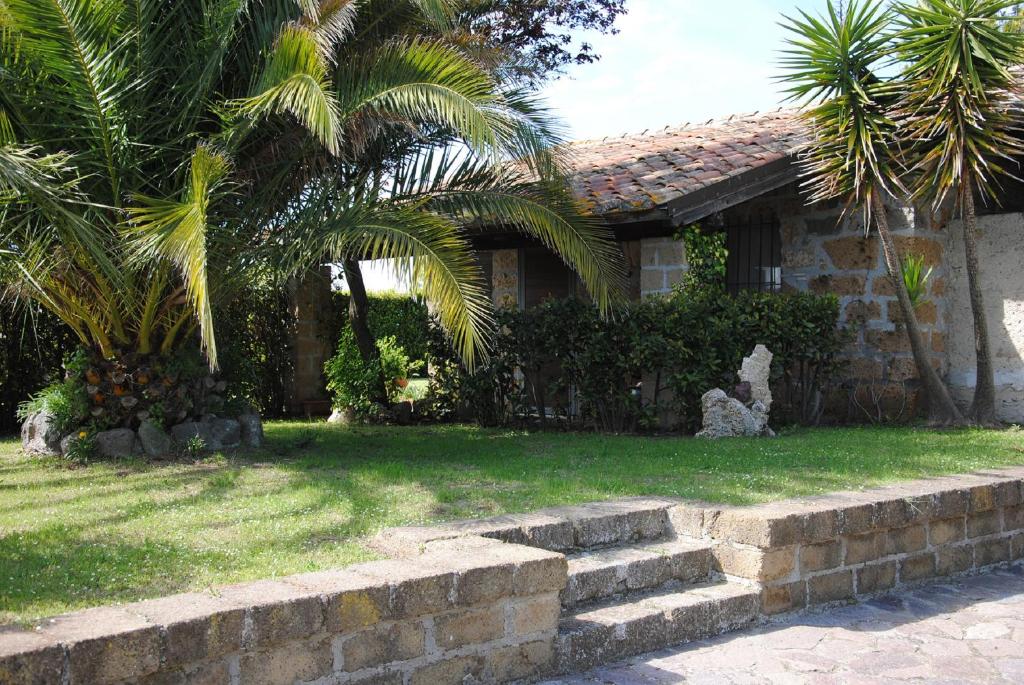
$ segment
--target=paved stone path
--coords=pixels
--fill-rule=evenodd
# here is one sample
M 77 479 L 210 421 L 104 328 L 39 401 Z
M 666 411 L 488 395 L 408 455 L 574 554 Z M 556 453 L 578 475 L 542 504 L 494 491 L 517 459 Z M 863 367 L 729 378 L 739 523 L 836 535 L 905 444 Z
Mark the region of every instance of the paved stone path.
M 973 683 L 1024 683 L 1024 568 L 1018 566 L 1009 570 L 937 584 L 825 613 L 803 615 L 746 632 L 736 633 L 630 659 L 586 674 L 549 682 L 545 685 L 644 685 L 678 683 L 741 685 L 751 683 L 792 684 Z

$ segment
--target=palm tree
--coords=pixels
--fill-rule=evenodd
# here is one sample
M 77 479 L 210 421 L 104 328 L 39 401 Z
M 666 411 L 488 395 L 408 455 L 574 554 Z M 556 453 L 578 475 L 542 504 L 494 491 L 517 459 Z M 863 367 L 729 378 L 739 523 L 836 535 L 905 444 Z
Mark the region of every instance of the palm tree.
M 474 206 L 491 211 L 498 221 L 544 237 L 581 276 L 601 306 L 610 306 L 616 278 L 609 235 L 577 216 L 574 204 L 549 207 L 539 189 L 559 187 L 558 165 L 548 164 L 549 124 L 457 47 L 432 38 L 451 17 L 451 0 L 268 0 L 256 4 L 242 0 L 0 0 L 0 218 L 5 261 L 20 274 L 8 296 L 32 298 L 62 319 L 97 357 L 108 359 L 170 354 L 198 337 L 211 367 L 218 363 L 213 323 L 215 308 L 281 252 L 331 257 L 409 257 L 444 325 L 468 361 L 485 348 L 489 315 L 463 226 Z M 397 131 L 406 139 L 443 139 L 466 149 L 479 169 L 497 170 L 514 157 L 535 173 L 529 183 L 484 206 L 454 199 L 430 212 L 425 202 L 380 192 L 395 165 L 362 166 L 359 155 L 387 146 Z M 330 250 L 300 240 L 323 238 L 316 228 L 330 228 Z M 537 204 L 523 210 L 528 192 Z
M 806 103 L 804 117 L 813 135 L 802 159 L 812 202 L 836 198 L 863 212 L 866 231 L 873 225 L 878 232 L 889 276 L 893 282 L 919 375 L 925 389 L 930 423 L 940 425 L 960 424 L 964 420 L 932 365 L 902 273 L 903 267 L 888 224 L 885 201 L 903 194 L 899 164 L 892 153 L 897 127 L 889 113 L 896 94 L 894 86 L 875 73 L 886 57 L 890 12 L 872 0 L 850 0 L 841 14 L 830 0 L 824 16 L 815 17 L 801 11 L 799 19 L 787 18 L 786 28 L 792 33 L 782 63 L 789 73 L 782 78 L 792 98 Z
M 982 426 L 996 424 L 995 383 L 983 293 L 979 280 L 975 194 L 996 201 L 999 176 L 1009 175 L 1024 147 L 1018 135 L 1022 120 L 1017 112 L 1019 79 L 1011 70 L 1024 62 L 1024 35 L 1005 26 L 1006 13 L 1018 3 L 1001 0 L 923 0 L 898 4 L 896 47 L 903 69 L 899 109 L 903 137 L 913 173 L 913 197 L 939 206 L 950 199 L 961 213 L 967 276 L 974 322 L 977 377 L 970 417 Z

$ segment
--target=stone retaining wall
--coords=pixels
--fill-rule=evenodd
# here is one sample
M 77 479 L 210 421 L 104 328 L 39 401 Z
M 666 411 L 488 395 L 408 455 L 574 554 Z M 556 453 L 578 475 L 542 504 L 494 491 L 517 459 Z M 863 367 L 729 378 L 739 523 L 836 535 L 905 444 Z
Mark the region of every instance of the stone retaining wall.
M 925 480 L 857 493 L 843 493 L 801 502 L 784 502 L 744 508 L 702 508 L 684 505 L 670 511 L 676 531 L 713 541 L 718 569 L 727 575 L 760 584 L 764 614 L 771 615 L 817 605 L 851 600 L 923 580 L 969 572 L 1024 558 L 1024 493 L 1021 488 L 1024 469 L 1018 468 L 975 475 Z
M 505 682 L 550 671 L 560 606 L 558 594 L 566 582 L 566 561 L 561 554 L 479 538 L 427 545 L 415 564 L 392 560 L 360 564 L 341 571 L 320 572 L 226 587 L 214 593 L 190 593 L 115 607 L 91 609 L 48 620 L 38 631 L 0 631 L 0 682 L 6 684 L 39 683 L 100 685 L 104 683 L 275 684 L 302 682 L 420 685 L 462 682 L 468 675 L 484 682 Z
M 1024 558 L 1024 466 L 964 476 L 923 480 L 884 488 L 747 507 L 700 506 L 667 498 L 637 498 L 438 526 L 392 529 L 377 538 L 378 548 L 397 558 L 325 571 L 77 612 L 46 621 L 37 630 L 0 629 L 0 683 L 84 684 L 127 683 L 219 684 L 348 683 L 399 685 L 526 682 L 554 673 L 556 635 L 568 568 L 564 552 L 672 535 L 700 538 L 712 545 L 718 571 L 760 589 L 763 617 L 812 606 L 848 601 L 926 579 L 976 571 Z

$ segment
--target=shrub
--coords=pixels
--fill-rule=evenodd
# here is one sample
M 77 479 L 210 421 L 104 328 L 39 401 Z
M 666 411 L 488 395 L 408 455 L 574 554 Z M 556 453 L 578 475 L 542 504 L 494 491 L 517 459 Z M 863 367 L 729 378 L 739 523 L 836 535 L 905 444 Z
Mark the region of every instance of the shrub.
M 373 408 L 376 385 L 383 376 L 389 402 L 397 401 L 403 389 L 400 381 L 406 380 L 411 372 L 419 369 L 421 362 L 412 362 L 393 336 L 377 339 L 377 356 L 369 363 L 364 362 L 357 348 L 354 335 L 349 327 L 342 331 L 336 354 L 324 364 L 328 390 L 332 393 L 334 409 L 352 408 L 358 413 L 368 414 Z
M 820 415 L 823 395 L 838 369 L 837 356 L 846 338 L 837 325 L 839 310 L 837 298 L 803 293 L 786 294 L 745 292 L 732 296 L 715 287 L 685 287 L 670 295 L 633 303 L 612 318 L 603 320 L 592 306 L 577 300 L 550 300 L 528 311 L 500 312 L 491 357 L 471 374 L 460 368 L 442 345 L 432 347 L 431 405 L 444 416 L 472 417 L 482 423 L 503 423 L 534 418 L 543 425 L 553 416 L 564 424 L 613 432 L 678 428 L 692 432 L 700 426 L 700 397 L 712 387 L 732 388 L 737 382 L 736 370 L 758 342 L 774 352 L 773 387 L 776 392 L 776 420 L 815 423 Z M 522 383 L 516 383 L 516 369 L 522 374 Z
M 376 339 L 392 337 L 413 362 L 426 362 L 429 342 L 429 326 L 430 318 L 425 301 L 406 294 L 391 292 L 370 294 L 367 317 L 369 328 Z M 343 314 L 349 310 L 349 293 L 333 292 L 334 310 Z M 347 316 L 342 316 L 338 323 L 339 331 L 348 328 Z

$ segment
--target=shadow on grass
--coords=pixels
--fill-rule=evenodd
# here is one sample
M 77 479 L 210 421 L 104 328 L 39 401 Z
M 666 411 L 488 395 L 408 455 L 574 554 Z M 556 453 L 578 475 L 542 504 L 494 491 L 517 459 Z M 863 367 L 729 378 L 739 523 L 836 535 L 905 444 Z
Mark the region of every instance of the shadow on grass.
M 191 589 L 211 578 L 218 582 L 341 565 L 370 556 L 360 543 L 383 527 L 480 516 L 634 495 L 664 495 L 715 502 L 742 504 L 867 486 L 880 482 L 1024 462 L 1021 433 L 971 431 L 936 433 L 906 429 L 848 429 L 793 432 L 777 440 L 700 441 L 689 439 L 486 430 L 467 427 L 349 428 L 292 423 L 267 425 L 267 448 L 200 463 L 109 463 L 61 472 L 59 463 L 0 455 L 0 530 L 10 531 L 0 539 L 0 611 L 21 618 L 41 612 Z

